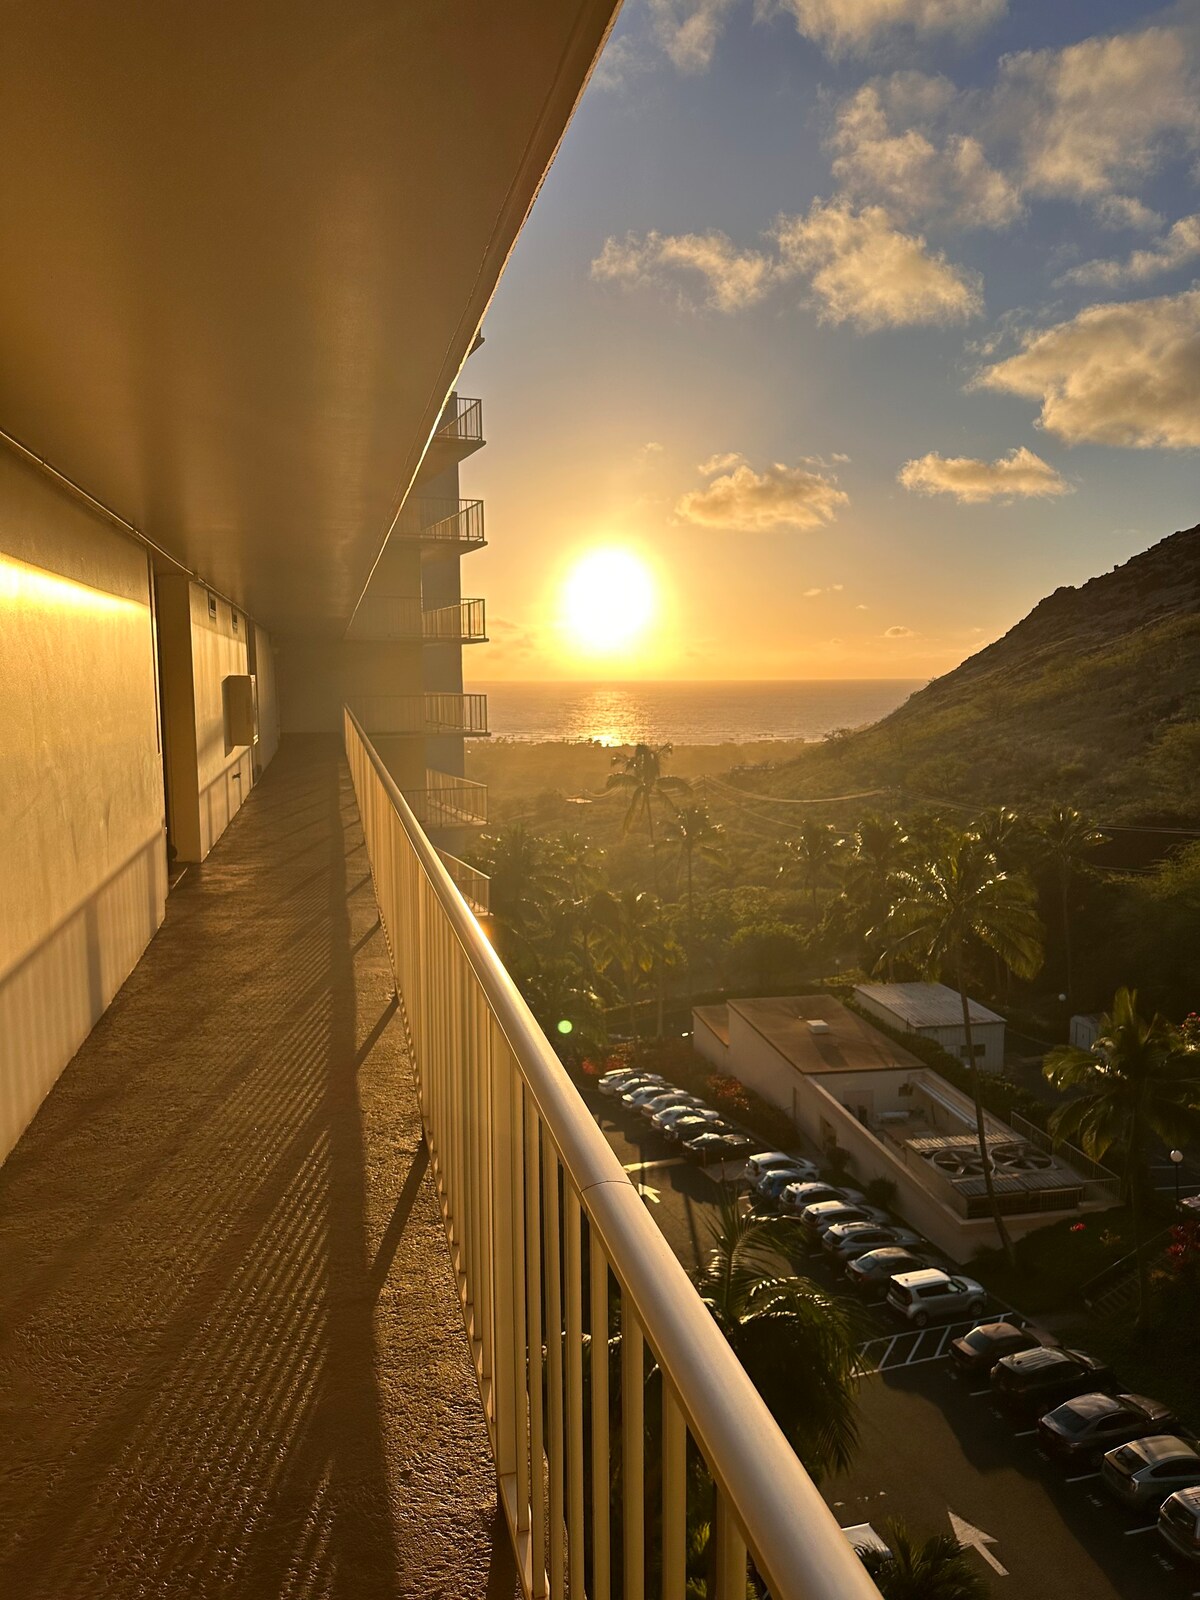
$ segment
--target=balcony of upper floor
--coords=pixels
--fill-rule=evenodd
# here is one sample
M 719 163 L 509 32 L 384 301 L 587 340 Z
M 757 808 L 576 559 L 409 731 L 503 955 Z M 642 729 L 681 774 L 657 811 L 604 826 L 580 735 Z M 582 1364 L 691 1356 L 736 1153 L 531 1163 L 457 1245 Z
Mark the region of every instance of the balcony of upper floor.
M 450 605 L 424 610 L 420 598 L 400 595 L 367 595 L 360 604 L 346 635 L 348 639 L 358 641 L 404 641 L 427 643 L 447 643 L 464 645 L 487 642 L 485 601 L 480 598 L 462 599 Z
M 487 823 L 487 785 L 433 769 L 426 769 L 424 787 L 417 789 L 405 789 L 401 791 L 421 826 L 427 830 L 481 826 Z
M 420 466 L 417 481 L 428 480 L 457 465 L 485 444 L 482 425 L 482 400 L 452 393 L 447 401 Z
M 471 737 L 488 736 L 486 694 L 429 691 L 415 694 L 379 694 L 358 696 L 352 704 L 353 711 L 368 733 L 378 735 L 426 735 L 455 734 Z
M 409 499 L 401 511 L 391 534 L 392 539 L 420 543 L 424 555 L 463 554 L 486 545 L 483 500 L 445 497 L 418 496 Z

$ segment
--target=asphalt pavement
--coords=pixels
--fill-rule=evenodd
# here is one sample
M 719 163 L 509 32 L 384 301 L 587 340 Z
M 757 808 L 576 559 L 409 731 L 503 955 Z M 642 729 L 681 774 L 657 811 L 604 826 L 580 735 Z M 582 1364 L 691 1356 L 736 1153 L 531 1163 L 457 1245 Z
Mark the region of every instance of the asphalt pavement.
M 1162 1542 L 1153 1519 L 1128 1513 L 1105 1496 L 1096 1470 L 1063 1471 L 1040 1455 L 1032 1423 L 1011 1421 L 993 1402 L 987 1380 L 961 1378 L 947 1356 L 951 1340 L 974 1324 L 962 1321 L 914 1330 L 881 1305 L 864 1311 L 860 1388 L 861 1444 L 853 1470 L 820 1486 L 843 1526 L 870 1522 L 878 1532 L 890 1517 L 900 1517 L 920 1536 L 951 1531 L 972 1550 L 992 1594 L 1018 1600 L 1200 1600 L 1200 1565 L 1187 1564 Z M 689 1268 L 699 1260 L 722 1183 L 736 1183 L 744 1163 L 704 1171 L 682 1157 L 639 1116 L 591 1091 L 587 1097 L 598 1122 L 678 1257 Z M 814 1256 L 804 1270 L 829 1289 L 843 1287 L 829 1264 Z M 1007 1309 L 993 1301 L 989 1316 Z

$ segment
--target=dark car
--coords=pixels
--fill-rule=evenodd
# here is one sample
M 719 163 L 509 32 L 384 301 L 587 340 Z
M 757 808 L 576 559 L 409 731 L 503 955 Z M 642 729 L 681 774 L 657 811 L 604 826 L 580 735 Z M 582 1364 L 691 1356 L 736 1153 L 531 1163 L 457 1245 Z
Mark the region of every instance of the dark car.
M 846 1277 L 853 1290 L 865 1299 L 878 1300 L 886 1295 L 892 1278 L 898 1274 L 921 1270 L 931 1263 L 900 1246 L 890 1246 L 871 1251 L 850 1262 L 846 1268 Z
M 663 1130 L 666 1138 L 671 1142 L 684 1143 L 689 1139 L 706 1132 L 723 1133 L 733 1131 L 731 1126 L 717 1113 L 707 1111 L 681 1117 Z
M 683 1140 L 683 1148 L 686 1154 L 704 1164 L 732 1159 L 738 1157 L 745 1158 L 747 1151 L 753 1148 L 753 1139 L 735 1130 L 720 1132 L 706 1130 Z
M 963 1372 L 974 1376 L 987 1377 L 1001 1358 L 1038 1347 L 1041 1343 L 1040 1338 L 1023 1319 L 1014 1315 L 978 1325 L 960 1338 L 951 1341 L 949 1352 L 952 1362 Z
M 1038 1423 L 1038 1443 L 1050 1456 L 1066 1465 L 1098 1462 L 1107 1450 L 1148 1435 L 1168 1433 L 1177 1426 L 1177 1419 L 1168 1407 L 1140 1395 L 1088 1392 L 1065 1402 L 1041 1417 Z
M 1111 1388 L 1115 1382 L 1112 1372 L 1104 1363 L 1084 1352 L 1055 1347 L 1039 1347 L 1000 1359 L 991 1371 L 991 1383 L 997 1398 L 1010 1409 L 1027 1414 L 1040 1415 L 1079 1394 Z

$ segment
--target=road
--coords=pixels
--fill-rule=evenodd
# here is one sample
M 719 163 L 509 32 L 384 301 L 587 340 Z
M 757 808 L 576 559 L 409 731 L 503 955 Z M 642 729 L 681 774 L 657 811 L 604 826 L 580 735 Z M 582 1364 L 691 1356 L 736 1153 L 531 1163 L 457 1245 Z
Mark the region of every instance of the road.
M 1013 1423 L 993 1406 L 987 1383 L 959 1378 L 946 1355 L 949 1344 L 969 1323 L 910 1331 L 884 1308 L 870 1312 L 860 1352 L 864 1376 L 860 1390 L 862 1442 L 853 1470 L 820 1486 L 843 1526 L 870 1521 L 878 1531 L 889 1517 L 900 1517 L 921 1535 L 950 1530 L 971 1547 L 993 1595 L 1018 1600 L 1200 1600 L 1200 1565 L 1192 1567 L 1167 1550 L 1150 1520 L 1127 1514 L 1101 1493 L 1097 1473 L 1064 1474 L 1040 1456 L 1031 1427 Z M 618 1158 L 645 1195 L 650 1210 L 681 1261 L 690 1268 L 699 1258 L 723 1174 L 702 1172 L 682 1158 L 638 1116 L 591 1092 L 589 1103 Z M 839 1286 L 826 1264 L 818 1258 L 806 1269 L 828 1288 Z

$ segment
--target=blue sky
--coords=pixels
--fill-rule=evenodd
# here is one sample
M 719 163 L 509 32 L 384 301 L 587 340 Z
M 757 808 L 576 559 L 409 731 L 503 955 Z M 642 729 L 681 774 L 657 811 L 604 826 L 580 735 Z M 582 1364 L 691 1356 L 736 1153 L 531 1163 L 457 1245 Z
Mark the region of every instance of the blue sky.
M 918 677 L 943 671 L 1007 628 L 1056 585 L 1080 582 L 1200 517 L 1200 7 L 956 0 L 630 0 L 504 276 L 461 389 L 483 395 L 489 447 L 463 468 L 464 492 L 485 496 L 490 546 L 464 569 L 465 591 L 487 594 L 492 644 L 470 655 L 473 677 Z M 595 547 L 618 546 L 645 563 L 657 586 L 659 609 L 642 638 L 606 657 L 587 650 L 558 621 L 570 567 Z

